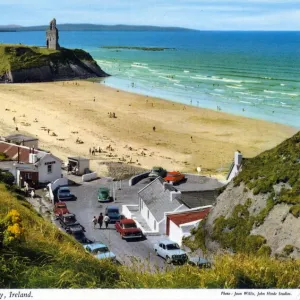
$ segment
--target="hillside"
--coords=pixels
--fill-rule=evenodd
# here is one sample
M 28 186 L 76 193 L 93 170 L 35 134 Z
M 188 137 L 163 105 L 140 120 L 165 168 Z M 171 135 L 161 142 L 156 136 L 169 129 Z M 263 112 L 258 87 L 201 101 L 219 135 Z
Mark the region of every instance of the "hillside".
M 244 161 L 240 173 L 226 188 L 218 198 L 215 206 L 205 222 L 200 226 L 192 239 L 186 242 L 193 248 L 200 247 L 210 253 L 216 253 L 223 249 L 235 253 L 240 252 L 275 256 L 283 258 L 287 257 L 300 258 L 300 241 L 299 237 L 300 227 L 300 131 L 296 135 L 270 150 L 266 151 L 255 157 Z
M 183 31 L 194 30 L 190 29 L 178 27 L 162 27 L 158 26 L 136 25 L 121 25 L 123 24 L 115 25 L 110 25 L 90 24 L 81 24 L 57 24 L 57 28 L 61 31 Z M 48 25 L 30 26 L 12 26 L 8 25 L 3 28 L 7 29 L 12 29 L 16 31 L 45 31 L 49 27 Z
M 62 48 L 59 50 L 54 50 L 37 47 L 32 47 L 21 45 L 2 45 L 0 47 L 0 82 L 9 82 L 13 83 L 26 82 L 38 82 L 45 81 L 64 80 L 78 78 L 87 78 L 108 76 L 97 64 L 88 53 L 80 49 L 74 49 L 74 50 Z
M 214 269 L 205 270 L 190 266 L 178 266 L 173 269 L 167 269 L 163 271 L 150 272 L 148 261 L 139 262 L 135 261 L 131 267 L 121 266 L 104 261 L 99 261 L 84 251 L 82 246 L 65 233 L 57 229 L 55 225 L 44 219 L 32 209 L 31 205 L 25 201 L 19 190 L 12 186 L 0 184 L 0 288 L 300 288 L 300 261 L 281 261 L 264 257 L 259 257 L 240 254 L 234 256 L 228 255 L 216 257 L 214 261 Z

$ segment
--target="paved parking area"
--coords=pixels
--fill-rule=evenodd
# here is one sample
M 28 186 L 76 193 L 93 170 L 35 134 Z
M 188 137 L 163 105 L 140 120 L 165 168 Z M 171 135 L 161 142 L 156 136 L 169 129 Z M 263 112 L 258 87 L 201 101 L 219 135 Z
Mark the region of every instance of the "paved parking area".
M 162 258 L 156 256 L 153 250 L 153 246 L 160 237 L 156 236 L 147 237 L 145 240 L 135 240 L 127 241 L 121 239 L 120 235 L 116 232 L 114 224 L 110 224 L 108 229 L 99 229 L 99 226 L 95 230 L 92 222 L 93 216 L 99 217 L 100 212 L 105 212 L 105 207 L 110 204 L 105 204 L 97 202 L 97 191 L 100 185 L 110 187 L 112 183 L 104 179 L 100 179 L 95 181 L 76 186 L 71 186 L 69 190 L 77 196 L 77 201 L 68 201 L 67 204 L 69 210 L 76 215 L 77 219 L 86 229 L 86 235 L 89 239 L 102 242 L 108 246 L 110 250 L 116 254 L 117 258 L 120 262 L 128 265 L 132 264 L 132 258 L 137 259 L 142 261 L 149 260 L 151 266 L 162 268 L 166 265 Z M 112 204 L 119 206 L 121 211 L 121 205 L 126 203 L 118 196 L 117 201 Z M 120 190 L 118 194 L 120 196 L 122 190 Z
M 128 180 L 123 180 L 122 182 L 114 183 L 115 187 L 115 199 L 114 203 L 105 204 L 97 202 L 97 192 L 100 186 L 104 186 L 112 189 L 113 182 L 107 178 L 102 178 L 91 182 L 87 182 L 76 186 L 70 186 L 71 192 L 77 196 L 77 201 L 68 201 L 67 204 L 70 212 L 75 214 L 78 220 L 86 228 L 86 235 L 89 239 L 102 242 L 108 246 L 111 251 L 115 253 L 120 262 L 128 265 L 132 265 L 132 258 L 143 261 L 148 260 L 151 267 L 158 268 L 163 268 L 166 264 L 162 258 L 156 256 L 152 247 L 158 240 L 163 238 L 163 236 L 149 236 L 144 240 L 136 240 L 126 241 L 121 239 L 120 235 L 116 232 L 114 224 L 110 224 L 108 229 L 99 229 L 99 227 L 95 229 L 92 222 L 93 216 L 99 217 L 100 212 L 104 213 L 106 206 L 110 204 L 117 205 L 121 210 L 121 206 L 127 204 L 138 204 L 138 191 L 150 183 L 150 179 L 145 179 L 136 184 L 135 186 L 129 187 Z M 175 187 L 179 190 L 188 190 L 211 189 L 220 186 L 220 183 L 213 179 L 202 177 L 187 176 L 187 181 Z

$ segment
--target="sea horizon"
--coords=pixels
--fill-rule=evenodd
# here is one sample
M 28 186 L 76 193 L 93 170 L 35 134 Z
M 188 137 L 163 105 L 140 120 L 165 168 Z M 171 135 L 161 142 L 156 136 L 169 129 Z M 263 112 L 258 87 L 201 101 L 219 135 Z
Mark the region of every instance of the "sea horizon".
M 61 47 L 74 48 L 81 48 L 89 52 L 104 71 L 113 76 L 98 81 L 102 84 L 115 88 L 144 95 L 153 96 L 193 106 L 211 109 L 242 116 L 274 122 L 300 128 L 300 51 L 300 31 L 193 31 L 106 31 L 60 31 L 60 43 Z M 0 32 L 0 43 L 18 43 L 42 46 L 45 40 L 45 32 L 34 31 L 24 32 Z M 118 49 L 119 46 L 138 47 L 156 47 L 167 48 L 162 51 L 149 51 L 125 49 Z M 101 47 L 110 45 L 110 49 Z

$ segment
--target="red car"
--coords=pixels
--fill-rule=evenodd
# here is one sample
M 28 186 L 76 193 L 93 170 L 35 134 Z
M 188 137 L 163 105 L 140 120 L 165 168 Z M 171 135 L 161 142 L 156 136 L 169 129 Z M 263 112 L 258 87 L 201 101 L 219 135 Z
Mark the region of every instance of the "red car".
M 55 204 L 54 209 L 54 213 L 56 217 L 58 217 L 65 214 L 69 214 L 70 213 L 65 203 L 63 202 L 59 202 Z
M 166 181 L 173 184 L 179 183 L 181 181 L 185 179 L 185 175 L 177 171 L 172 171 L 174 172 L 168 172 L 166 177 L 163 179 Z
M 134 220 L 130 219 L 122 219 L 114 224 L 117 232 L 119 232 L 122 238 L 122 239 L 139 238 L 143 238 L 143 234 L 140 228 L 138 228 Z

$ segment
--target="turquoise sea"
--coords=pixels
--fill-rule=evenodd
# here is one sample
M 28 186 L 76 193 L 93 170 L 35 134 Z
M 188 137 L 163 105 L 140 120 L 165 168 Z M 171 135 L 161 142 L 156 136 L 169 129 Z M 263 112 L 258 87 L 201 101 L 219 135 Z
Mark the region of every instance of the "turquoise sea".
M 147 31 L 121 32 L 89 31 L 60 32 L 60 42 L 61 46 L 73 48 L 81 48 L 90 52 L 102 69 L 113 76 L 101 81 L 101 84 L 137 93 L 159 97 L 188 105 L 192 105 L 217 110 L 217 106 L 226 112 L 285 124 L 300 128 L 300 32 L 235 32 L 167 31 L 155 32 Z M 45 45 L 45 32 L 0 32 L 0 43 L 22 43 L 30 45 Z M 149 51 L 100 48 L 104 46 L 121 46 L 158 47 L 173 48 L 163 51 Z

